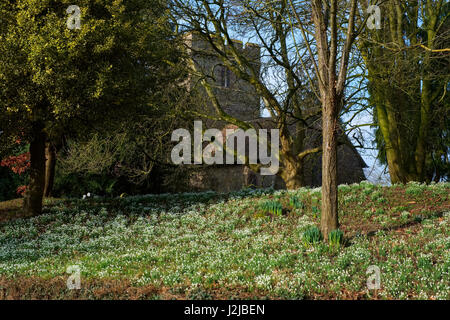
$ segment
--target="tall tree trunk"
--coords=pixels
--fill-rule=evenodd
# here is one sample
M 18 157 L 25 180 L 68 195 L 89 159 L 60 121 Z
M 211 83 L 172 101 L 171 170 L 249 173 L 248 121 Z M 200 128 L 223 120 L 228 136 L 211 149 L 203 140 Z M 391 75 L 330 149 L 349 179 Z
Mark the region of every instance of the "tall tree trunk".
M 45 177 L 44 197 L 51 197 L 53 189 L 55 173 L 56 161 L 56 150 L 55 146 L 51 143 L 47 141 L 45 153 L 46 154 Z
M 381 132 L 386 153 L 386 158 L 392 183 L 406 183 L 410 181 L 427 182 L 431 181 L 436 170 L 436 165 L 430 156 L 435 153 L 441 137 L 433 133 L 433 127 L 438 110 L 445 110 L 444 101 L 439 102 L 436 98 L 445 95 L 445 74 L 436 69 L 440 57 L 432 53 L 438 43 L 435 41 L 446 35 L 438 33 L 439 27 L 446 19 L 444 5 L 446 1 L 415 1 L 406 9 L 402 7 L 402 1 L 390 0 L 383 4 L 387 19 L 384 19 L 382 31 L 369 31 L 365 38 L 375 39 L 380 44 L 373 47 L 373 42 L 361 42 L 361 52 L 369 72 L 369 78 L 370 98 L 375 101 L 378 125 Z M 393 55 L 388 48 L 393 45 L 399 48 L 415 47 L 425 41 L 424 51 L 407 50 L 401 55 Z M 416 37 L 421 32 L 426 33 L 426 37 Z
M 321 224 L 321 230 L 325 240 L 327 242 L 329 232 L 338 229 L 339 225 L 338 218 L 338 206 L 337 161 L 337 140 L 338 136 L 337 127 L 337 118 L 338 102 L 336 98 L 335 91 L 327 97 L 322 117 L 323 127 L 322 181 L 322 201 Z
M 45 182 L 45 148 L 46 136 L 43 130 L 43 125 L 39 123 L 34 123 L 32 128 L 33 134 L 33 139 L 30 144 L 30 160 L 29 179 L 29 183 L 24 200 L 24 211 L 26 215 L 33 216 L 41 214 Z
M 426 173 L 427 170 L 426 165 L 426 160 L 428 148 L 427 149 L 429 126 L 430 128 L 430 116 L 432 105 L 432 92 L 433 94 L 432 83 L 430 77 L 434 72 L 430 69 L 430 65 L 431 53 L 427 51 L 424 58 L 425 74 L 422 83 L 421 108 L 420 109 L 421 120 L 418 134 L 418 138 L 415 156 L 418 178 L 419 181 L 426 181 L 427 178 Z M 434 47 L 434 41 L 437 33 L 434 30 L 438 16 L 432 16 L 430 20 L 430 26 L 427 32 L 427 45 L 430 49 Z
M 388 108 L 380 103 L 376 108 L 378 119 L 379 126 L 385 143 L 386 154 L 387 160 L 391 181 L 393 183 L 404 183 L 407 181 L 406 176 L 405 167 L 403 164 L 401 157 L 401 151 L 398 142 L 398 140 L 395 136 L 395 132 L 398 131 L 397 124 L 392 116 L 390 118 L 389 115 Z

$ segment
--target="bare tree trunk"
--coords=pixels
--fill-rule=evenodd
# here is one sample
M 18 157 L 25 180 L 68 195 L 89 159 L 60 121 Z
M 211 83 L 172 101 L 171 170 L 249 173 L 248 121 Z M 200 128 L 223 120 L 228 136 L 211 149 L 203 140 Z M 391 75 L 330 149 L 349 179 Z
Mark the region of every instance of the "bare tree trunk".
M 320 0 L 312 0 L 312 14 L 315 30 L 315 36 L 318 54 L 318 60 L 316 73 L 319 79 L 319 83 L 322 108 L 322 131 L 323 137 L 322 152 L 322 196 L 321 229 L 325 241 L 328 241 L 328 234 L 339 227 L 338 216 L 337 160 L 338 119 L 345 87 L 351 47 L 355 39 L 354 24 L 357 5 L 357 0 L 352 0 L 349 15 L 347 30 L 341 54 L 338 54 L 338 15 L 339 5 L 337 0 L 331 0 L 328 6 Z M 336 61 L 340 60 L 339 67 Z
M 55 173 L 56 161 L 56 149 L 52 143 L 48 142 L 46 145 L 46 149 L 45 151 L 46 155 L 45 174 L 45 178 L 44 197 L 51 197 L 53 189 Z
M 33 126 L 33 139 L 30 144 L 30 156 L 29 183 L 24 200 L 24 212 L 29 216 L 33 216 L 41 214 L 42 210 L 42 205 L 45 181 L 45 148 L 46 136 L 43 130 L 43 126 L 36 122 Z
M 322 182 L 322 200 L 321 223 L 321 230 L 325 240 L 327 242 L 329 232 L 338 229 L 339 225 L 338 218 L 338 207 L 337 162 L 337 140 L 338 136 L 337 127 L 337 103 L 335 94 L 331 94 L 331 97 L 327 97 L 322 118 L 323 126 L 323 137 Z

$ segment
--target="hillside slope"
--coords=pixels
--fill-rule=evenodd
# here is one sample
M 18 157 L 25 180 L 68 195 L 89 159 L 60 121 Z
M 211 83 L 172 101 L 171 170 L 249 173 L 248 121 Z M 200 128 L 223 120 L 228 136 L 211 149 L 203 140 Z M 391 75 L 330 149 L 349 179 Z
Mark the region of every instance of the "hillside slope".
M 332 246 L 322 243 L 307 243 L 303 232 L 320 221 L 320 189 L 301 189 L 294 191 L 249 190 L 228 194 L 205 193 L 172 195 L 150 195 L 115 199 L 47 200 L 44 215 L 32 218 L 17 218 L 18 201 L 0 204 L 0 298 L 47 299 L 75 298 L 188 299 L 270 298 L 275 299 L 409 299 L 413 298 L 436 299 L 450 299 L 450 184 L 421 185 L 416 183 L 383 187 L 365 183 L 339 186 L 340 223 L 346 239 L 341 245 Z M 69 290 L 66 286 L 68 267 L 75 265 L 81 269 L 81 290 Z M 380 270 L 381 289 L 367 290 L 368 266 L 377 266 Z M 282 204 L 282 215 L 268 213 L 267 202 Z

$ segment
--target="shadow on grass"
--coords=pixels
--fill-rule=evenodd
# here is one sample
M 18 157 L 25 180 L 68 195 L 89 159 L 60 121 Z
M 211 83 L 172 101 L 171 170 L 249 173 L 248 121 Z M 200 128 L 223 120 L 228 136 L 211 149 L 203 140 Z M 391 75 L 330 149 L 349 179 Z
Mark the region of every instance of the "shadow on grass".
M 373 238 L 378 232 L 382 231 L 389 232 L 394 231 L 403 230 L 419 225 L 426 219 L 439 218 L 443 217 L 444 213 L 443 211 L 439 212 L 435 212 L 431 214 L 427 215 L 419 215 L 414 218 L 414 220 L 409 221 L 397 225 L 387 226 L 368 231 L 365 235 L 369 238 Z M 362 235 L 359 233 L 347 238 L 345 243 L 345 247 L 351 246 L 352 240 L 357 237 Z

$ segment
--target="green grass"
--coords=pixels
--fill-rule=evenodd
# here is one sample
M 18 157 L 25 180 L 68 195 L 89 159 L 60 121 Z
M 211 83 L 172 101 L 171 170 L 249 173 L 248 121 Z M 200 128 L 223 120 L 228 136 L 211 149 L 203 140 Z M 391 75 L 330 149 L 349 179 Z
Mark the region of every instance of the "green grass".
M 353 298 L 408 299 L 414 298 L 437 299 L 450 299 L 450 184 L 419 185 L 422 192 L 407 191 L 418 188 L 416 184 L 382 187 L 364 183 L 339 187 L 340 223 L 345 239 L 342 245 L 330 247 L 322 242 L 304 246 L 304 233 L 312 226 L 318 226 L 320 219 L 320 189 L 301 189 L 294 191 L 246 190 L 229 194 L 203 193 L 196 194 L 139 196 L 116 199 L 64 200 L 52 200 L 46 204 L 45 213 L 39 217 L 14 219 L 12 214 L 0 221 L 0 279 L 0 295 L 7 296 L 10 289 L 25 281 L 37 283 L 40 291 L 51 290 L 45 286 L 54 279 L 67 279 L 67 266 L 77 265 L 81 266 L 82 286 L 98 286 L 99 281 L 115 281 L 126 283 L 126 288 L 154 288 L 151 298 L 271 298 L 294 299 Z M 368 291 L 366 270 L 373 264 L 381 269 L 381 290 Z M 268 203 L 281 203 L 286 213 L 281 216 L 260 214 L 261 206 Z M 50 297 L 63 298 L 71 295 L 64 290 Z M 0 204 L 1 215 L 7 215 L 7 204 Z M 301 206 L 293 203 L 293 198 L 301 200 Z M 20 206 L 16 200 L 14 208 L 15 213 Z

